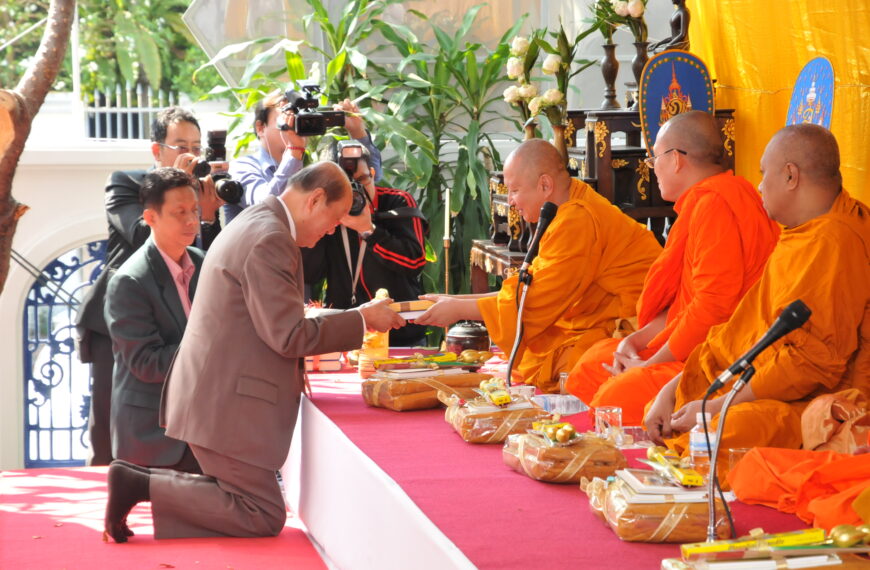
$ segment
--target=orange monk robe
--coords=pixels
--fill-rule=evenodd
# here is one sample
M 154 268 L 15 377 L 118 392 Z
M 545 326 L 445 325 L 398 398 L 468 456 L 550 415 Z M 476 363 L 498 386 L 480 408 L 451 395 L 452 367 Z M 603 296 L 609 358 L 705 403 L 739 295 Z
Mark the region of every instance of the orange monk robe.
M 813 312 L 807 323 L 775 343 L 756 358 L 754 366 L 757 371 L 751 382 L 755 400 L 731 406 L 719 449 L 765 447 L 799 448 L 801 444 L 801 414 L 812 398 L 854 387 L 870 397 L 870 225 L 870 208 L 853 198 L 844 190 L 836 199 L 829 212 L 792 229 L 784 229 L 760 279 L 740 303 L 729 321 L 713 328 L 705 341 L 689 356 L 676 391 L 675 409 L 702 397 L 715 378 L 759 339 L 786 305 L 797 299 L 803 300 Z M 668 445 L 682 452 L 688 447 L 688 432 L 668 441 Z M 720 462 L 720 479 L 727 469 L 727 459 Z M 731 389 L 729 384 L 714 396 L 721 396 Z M 717 415 L 712 425 L 719 424 Z
M 620 339 L 603 340 L 588 350 L 573 369 L 568 382 L 568 390 L 592 406 L 620 406 L 623 411 L 623 424 L 640 425 L 644 407 L 670 379 L 682 370 L 683 362 L 695 347 L 703 341 L 711 327 L 728 319 L 739 301 L 760 276 L 779 235 L 779 227 L 765 212 L 759 194 L 749 182 L 729 171 L 705 179 L 689 189 L 676 201 L 674 208 L 679 215 L 669 232 L 667 244 L 647 274 L 638 307 L 639 326 L 644 326 L 663 311 L 667 310 L 666 326 L 640 354 L 641 358 L 650 359 L 667 341 L 676 361 L 635 368 L 613 377 L 601 365 L 610 364 Z
M 618 318 L 633 317 L 645 274 L 661 249 L 651 232 L 627 216 L 585 183 L 573 179 L 569 199 L 559 206 L 557 214 L 542 238 L 538 255 L 528 269 L 533 278 L 525 303 L 523 315 L 523 334 L 516 361 L 519 365 L 512 377 L 550 392 L 557 390 L 558 373 L 569 370 L 584 351 L 595 342 L 612 335 Z M 517 275 L 504 281 L 498 296 L 479 299 L 478 305 L 491 339 L 508 353 L 515 340 L 517 325 Z
M 760 504 L 775 508 L 783 512 L 795 514 L 805 522 L 829 530 L 840 523 L 858 525 L 864 522 L 870 523 L 870 515 L 864 502 L 870 491 L 870 454 L 850 455 L 835 452 L 770 448 L 754 448 L 742 459 L 728 475 L 728 481 L 739 500 L 748 504 Z

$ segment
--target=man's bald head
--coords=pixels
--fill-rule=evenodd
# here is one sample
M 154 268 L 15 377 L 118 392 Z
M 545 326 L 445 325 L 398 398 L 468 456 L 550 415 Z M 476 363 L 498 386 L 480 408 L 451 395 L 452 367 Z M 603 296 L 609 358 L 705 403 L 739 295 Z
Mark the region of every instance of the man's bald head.
M 304 193 L 308 193 L 320 188 L 324 190 L 327 203 L 332 203 L 350 195 L 351 189 L 350 181 L 344 171 L 336 163 L 324 161 L 306 167 L 291 176 L 287 183 L 287 189 Z
M 505 164 L 506 170 L 511 163 L 520 164 L 523 170 L 528 176 L 536 178 L 544 173 L 556 177 L 563 176 L 568 177 L 568 173 L 564 161 L 556 148 L 550 143 L 542 139 L 530 139 L 520 144 L 507 158 Z
M 538 219 L 540 209 L 544 202 L 549 201 L 559 205 L 567 200 L 570 193 L 571 179 L 563 159 L 554 146 L 548 142 L 541 139 L 531 139 L 520 144 L 506 159 L 504 169 L 504 180 L 508 190 L 508 202 L 515 207 L 526 221 L 535 223 Z
M 826 128 L 811 124 L 797 124 L 782 128 L 773 136 L 768 146 L 768 152 L 772 152 L 772 158 L 777 159 L 784 164 L 791 163 L 797 166 L 801 175 L 810 182 L 833 191 L 839 191 L 842 185 L 842 177 L 840 171 L 840 156 L 838 144 L 833 134 Z
M 694 110 L 676 115 L 666 122 L 658 134 L 657 141 L 661 141 L 663 145 L 669 148 L 676 148 L 686 151 L 688 159 L 700 164 L 713 165 L 717 166 L 724 170 L 725 164 L 724 145 L 723 136 L 716 120 L 711 114 L 702 111 Z
M 768 144 L 761 158 L 762 181 L 759 185 L 764 206 L 770 217 L 787 227 L 795 227 L 828 212 L 841 189 L 842 180 L 839 168 L 840 163 L 838 145 L 832 133 L 823 127 L 809 124 L 787 126 L 777 132 Z

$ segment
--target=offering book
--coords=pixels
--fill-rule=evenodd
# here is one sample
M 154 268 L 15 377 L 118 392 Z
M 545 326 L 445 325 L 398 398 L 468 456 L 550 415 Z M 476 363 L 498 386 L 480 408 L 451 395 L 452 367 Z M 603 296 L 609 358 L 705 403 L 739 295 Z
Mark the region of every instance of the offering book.
M 629 503 L 702 502 L 707 499 L 706 491 L 695 488 L 687 488 L 673 482 L 654 471 L 639 469 L 616 470 L 616 477 L 625 482 L 627 488 L 623 494 Z

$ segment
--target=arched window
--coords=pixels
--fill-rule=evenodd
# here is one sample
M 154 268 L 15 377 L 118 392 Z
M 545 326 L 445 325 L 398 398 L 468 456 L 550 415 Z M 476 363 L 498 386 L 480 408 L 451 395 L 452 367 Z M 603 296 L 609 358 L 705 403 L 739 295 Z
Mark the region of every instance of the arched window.
M 24 353 L 24 429 L 25 467 L 53 467 L 83 465 L 88 454 L 87 423 L 90 400 L 90 366 L 80 363 L 75 346 L 75 316 L 83 296 L 102 271 L 106 248 L 106 240 L 93 241 L 64 253 L 42 269 L 41 278 L 34 283 L 28 292 L 23 313 Z

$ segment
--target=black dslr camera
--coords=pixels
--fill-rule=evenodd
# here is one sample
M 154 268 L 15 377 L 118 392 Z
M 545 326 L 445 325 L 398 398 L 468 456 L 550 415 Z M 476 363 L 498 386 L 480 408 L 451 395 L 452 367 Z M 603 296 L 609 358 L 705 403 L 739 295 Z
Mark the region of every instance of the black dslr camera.
M 360 215 L 371 200 L 365 188 L 358 182 L 354 180 L 359 162 L 364 161 L 362 145 L 355 141 L 342 140 L 337 143 L 336 154 L 336 161 L 340 167 L 344 170 L 351 182 L 352 190 L 352 204 L 349 214 L 355 216 Z
M 238 204 L 243 196 L 244 189 L 240 182 L 232 179 L 226 170 L 212 170 L 212 163 L 226 163 L 226 130 L 212 130 L 207 132 L 207 146 L 205 150 L 205 161 L 198 162 L 193 171 L 195 177 L 202 178 L 210 174 L 215 184 L 216 195 L 228 204 Z
M 280 130 L 285 131 L 294 130 L 298 136 L 324 135 L 327 129 L 333 127 L 343 127 L 345 123 L 345 115 L 343 111 L 337 111 L 319 108 L 319 101 L 315 94 L 320 94 L 320 87 L 313 84 L 302 85 L 303 94 L 291 89 L 286 90 L 284 96 L 287 103 L 279 109 L 281 114 L 278 125 Z M 283 114 L 288 111 L 293 111 L 295 118 L 295 124 L 292 128 L 284 121 Z

